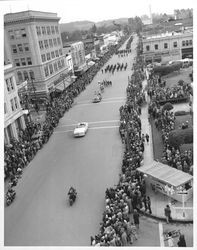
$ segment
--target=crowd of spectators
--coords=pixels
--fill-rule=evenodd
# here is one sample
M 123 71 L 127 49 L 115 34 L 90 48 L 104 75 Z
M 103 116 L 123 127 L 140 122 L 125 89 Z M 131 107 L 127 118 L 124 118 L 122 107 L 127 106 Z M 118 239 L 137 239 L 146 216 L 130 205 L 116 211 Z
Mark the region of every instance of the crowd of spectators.
M 176 116 L 175 118 L 174 112 L 166 110 L 162 110 L 162 106 L 155 100 L 155 101 L 152 100 L 149 105 L 149 107 L 148 111 L 150 115 L 151 118 L 153 118 L 156 128 L 161 131 L 164 148 L 162 160 L 163 163 L 190 174 L 193 175 L 193 151 L 190 149 L 183 152 L 178 148 L 175 148 L 169 145 L 169 133 L 173 130 L 175 129 L 175 122 Z M 159 78 L 155 77 L 155 80 Z
M 171 99 L 178 101 L 184 98 L 188 98 L 191 90 L 191 86 L 190 88 L 189 84 L 177 85 L 173 87 L 166 87 L 166 81 L 164 80 L 162 81 L 160 77 L 156 75 L 150 74 L 150 78 L 148 81 L 148 88 L 147 92 L 150 97 L 151 100 L 155 100 L 159 102 L 164 101 L 173 100 Z
M 133 41 L 133 36 L 131 36 L 128 40 L 126 45 L 126 49 L 129 50 L 130 50 L 132 41 Z
M 93 79 L 96 74 L 104 65 L 110 58 L 120 47 L 125 41 L 129 37 L 124 37 L 117 46 L 111 47 L 105 55 L 94 65 L 90 68 L 80 77 L 72 84 L 67 87 L 62 93 L 57 96 L 56 95 L 52 95 L 50 100 L 46 101 L 46 110 L 45 121 L 41 124 L 37 122 L 36 123 L 32 122 L 28 123 L 25 129 L 20 131 L 20 134 L 18 140 L 16 138 L 12 138 L 9 144 L 4 146 L 4 176 L 6 180 L 8 178 L 13 179 L 17 172 L 17 168 L 23 169 L 33 159 L 36 154 L 49 139 L 49 138 L 53 132 L 54 128 L 58 125 L 59 119 L 63 116 L 65 112 L 71 108 L 73 102 L 75 97 L 79 95 Z
M 91 237 L 91 245 L 96 246 L 126 246 L 131 245 L 134 241 L 138 239 L 139 227 L 140 222 L 138 210 L 142 209 L 152 214 L 150 197 L 146 197 L 145 181 L 143 175 L 135 170 L 143 164 L 143 156 L 145 139 L 145 135 L 141 134 L 140 106 L 143 104 L 138 100 L 141 100 L 142 92 L 142 87 L 143 73 L 141 70 L 141 62 L 137 56 L 136 60 L 135 69 L 127 88 L 127 99 L 125 105 L 120 107 L 120 133 L 122 141 L 125 146 L 125 150 L 122 163 L 122 174 L 121 172 L 118 185 L 114 188 L 108 188 L 106 191 L 106 206 L 103 215 L 103 220 L 101 224 L 100 231 L 95 237 Z

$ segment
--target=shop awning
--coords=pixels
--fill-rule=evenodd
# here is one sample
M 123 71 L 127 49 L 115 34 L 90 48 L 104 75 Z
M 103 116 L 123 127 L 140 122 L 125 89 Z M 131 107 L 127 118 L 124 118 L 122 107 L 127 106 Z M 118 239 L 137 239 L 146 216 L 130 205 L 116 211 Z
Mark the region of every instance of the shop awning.
M 193 178 L 193 176 L 182 171 L 161 163 L 159 162 L 154 162 L 153 164 L 145 166 L 139 167 L 137 170 L 142 173 L 146 174 L 146 175 L 161 181 L 172 186 L 177 187 L 186 183 L 192 180 Z

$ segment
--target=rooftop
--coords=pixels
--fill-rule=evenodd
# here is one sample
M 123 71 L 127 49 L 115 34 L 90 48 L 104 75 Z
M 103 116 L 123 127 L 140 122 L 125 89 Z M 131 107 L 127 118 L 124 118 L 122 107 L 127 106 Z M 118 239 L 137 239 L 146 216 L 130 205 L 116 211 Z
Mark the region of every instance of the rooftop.
M 50 19 L 59 19 L 61 18 L 57 17 L 57 13 L 45 12 L 29 10 L 25 11 L 12 13 L 8 13 L 4 15 L 4 22 L 7 23 L 15 21 L 18 21 L 26 19 L 34 18 L 39 19 L 37 18 Z
M 181 32 L 169 32 L 153 35 L 148 37 L 144 37 L 142 38 L 148 40 L 151 39 L 162 38 L 174 36 L 180 36 L 186 34 L 193 34 L 193 30 L 189 29 L 188 29 L 186 30 L 185 30 Z

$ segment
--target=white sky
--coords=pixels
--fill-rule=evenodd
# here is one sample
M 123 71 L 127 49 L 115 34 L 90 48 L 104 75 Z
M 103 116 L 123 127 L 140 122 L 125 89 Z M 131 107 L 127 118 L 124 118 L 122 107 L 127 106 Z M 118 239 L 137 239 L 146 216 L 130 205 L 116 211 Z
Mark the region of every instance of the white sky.
M 152 13 L 166 13 L 168 14 L 173 13 L 173 10 L 179 8 L 193 8 L 195 0 L 118 0 L 54 0 L 39 0 L 29 0 L 17 1 L 19 0 L 7 1 L 0 1 L 0 10 L 3 14 L 13 12 L 11 13 L 27 10 L 33 10 L 57 13 L 59 17 L 61 17 L 60 23 L 70 22 L 74 21 L 87 20 L 96 22 L 108 19 L 112 19 L 126 17 L 140 16 L 144 14 L 149 14 L 149 5 L 151 5 Z

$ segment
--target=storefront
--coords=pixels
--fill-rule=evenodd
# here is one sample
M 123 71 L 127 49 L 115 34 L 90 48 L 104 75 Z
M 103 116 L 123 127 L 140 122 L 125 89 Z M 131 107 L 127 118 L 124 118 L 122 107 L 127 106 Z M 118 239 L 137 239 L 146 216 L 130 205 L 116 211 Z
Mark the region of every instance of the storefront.
M 175 200 L 182 202 L 183 200 L 183 195 L 184 197 L 184 201 L 186 201 L 192 197 L 193 193 L 193 176 L 190 175 L 184 172 L 171 167 L 167 165 L 163 164 L 159 162 L 155 162 L 151 165 L 145 166 L 143 166 L 137 169 L 139 172 L 144 174 L 146 186 L 148 186 L 152 188 L 155 192 L 159 192 L 164 194 L 174 199 Z

